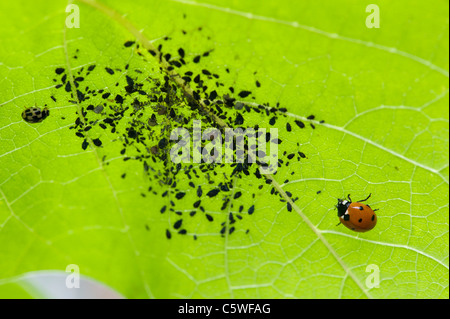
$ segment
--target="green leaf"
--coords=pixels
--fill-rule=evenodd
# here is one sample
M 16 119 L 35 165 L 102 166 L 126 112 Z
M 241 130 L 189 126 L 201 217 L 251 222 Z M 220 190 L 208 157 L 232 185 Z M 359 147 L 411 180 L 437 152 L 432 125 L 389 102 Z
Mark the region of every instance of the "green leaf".
M 449 159 L 448 64 L 448 3 L 433 2 L 379 1 L 380 28 L 366 28 L 366 3 L 348 1 L 304 2 L 234 1 L 230 2 L 177 0 L 171 1 L 74 1 L 80 10 L 80 28 L 67 28 L 66 2 L 54 0 L 43 3 L 2 2 L 0 10 L 4 28 L 0 29 L 0 196 L 0 297 L 28 297 L 17 278 L 28 278 L 26 273 L 46 270 L 65 271 L 68 264 L 78 264 L 81 274 L 103 283 L 128 298 L 448 298 Z M 238 171 L 239 165 L 173 164 L 168 158 L 170 129 L 182 127 L 192 130 L 194 120 L 200 120 L 203 128 L 240 126 L 278 129 L 280 164 L 276 174 L 259 176 L 257 163 Z M 356 233 L 340 225 L 334 205 L 349 193 L 353 199 L 365 198 L 371 192 L 371 208 L 378 208 L 378 225 L 370 232 Z M 51 115 L 40 123 L 27 123 L 20 117 L 25 108 L 47 106 Z M 218 100 L 237 99 L 227 105 L 212 106 L 191 96 L 197 88 L 202 100 L 216 90 Z M 206 89 L 198 88 L 194 78 L 199 73 Z M 166 60 L 180 62 L 171 70 Z M 379 287 L 372 285 L 379 270 Z M 50 288 L 42 285 L 41 295 Z M 154 114 L 157 125 L 149 122 Z

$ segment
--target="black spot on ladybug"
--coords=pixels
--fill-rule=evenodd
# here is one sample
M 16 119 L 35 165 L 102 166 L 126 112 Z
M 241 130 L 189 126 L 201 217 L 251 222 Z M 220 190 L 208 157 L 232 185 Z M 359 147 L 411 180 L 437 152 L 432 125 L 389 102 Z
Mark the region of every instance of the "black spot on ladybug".
M 374 221 L 375 217 L 375 215 L 372 215 L 372 216 L 371 220 Z
M 362 218 L 361 217 L 358 221 L 360 224 L 362 222 Z

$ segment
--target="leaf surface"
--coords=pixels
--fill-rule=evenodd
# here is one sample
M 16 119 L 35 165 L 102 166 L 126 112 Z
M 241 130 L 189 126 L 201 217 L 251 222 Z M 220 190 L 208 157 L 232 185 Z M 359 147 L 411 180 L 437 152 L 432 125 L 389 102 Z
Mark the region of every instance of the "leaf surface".
M 355 1 L 298 3 L 295 7 L 289 2 L 219 1 L 197 2 L 185 0 L 172 1 L 94 2 L 87 0 L 73 3 L 80 7 L 80 28 L 66 28 L 65 2 L 51 1 L 41 4 L 1 3 L 2 20 L 0 62 L 0 295 L 9 296 L 23 293 L 13 287 L 16 277 L 28 272 L 51 269 L 64 270 L 68 264 L 78 264 L 82 274 L 103 282 L 127 298 L 448 298 L 448 132 L 448 4 L 437 1 L 422 3 L 380 1 L 381 28 L 367 29 L 365 5 Z M 165 160 L 160 142 L 175 127 L 191 128 L 194 120 L 200 120 L 203 128 L 221 126 L 237 127 L 241 115 L 244 127 L 278 128 L 280 166 L 275 175 L 258 177 L 256 164 L 236 173 L 236 165 L 175 164 Z M 371 192 L 370 206 L 379 209 L 377 227 L 368 233 L 355 233 L 340 225 L 334 207 L 336 200 L 350 194 L 353 199 L 365 198 Z M 193 79 L 198 73 L 208 88 L 201 92 L 202 99 L 216 90 L 219 100 L 226 95 L 236 99 L 231 107 L 211 108 L 216 117 L 205 112 L 206 106 L 191 107 L 185 93 L 197 87 Z M 51 116 L 38 124 L 25 123 L 20 116 L 25 106 L 48 106 Z M 172 55 L 168 61 L 186 61 L 172 71 L 147 49 Z M 379 268 L 379 289 L 368 284 L 371 264 Z M 173 74 L 192 77 L 188 85 Z M 167 100 L 150 102 L 152 93 Z M 159 125 L 147 124 L 153 113 Z M 129 79 L 140 86 L 133 92 Z

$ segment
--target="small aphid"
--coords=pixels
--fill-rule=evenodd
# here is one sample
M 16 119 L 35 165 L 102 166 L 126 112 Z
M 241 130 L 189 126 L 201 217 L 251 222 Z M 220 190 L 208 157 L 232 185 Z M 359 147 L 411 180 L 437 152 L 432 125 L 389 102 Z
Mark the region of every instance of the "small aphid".
M 249 91 L 244 91 L 246 90 L 242 91 L 238 94 L 240 96 L 238 97 L 244 98 L 251 94 L 251 92 Z
M 102 141 L 98 138 L 94 139 L 91 141 L 95 144 L 93 145 L 100 147 L 102 145 Z
M 159 148 L 156 146 L 152 146 L 150 150 L 153 155 L 157 155 L 159 151 Z
M 305 127 L 304 123 L 298 120 L 295 120 L 295 122 L 297 125 L 298 126 L 301 128 L 304 128 Z
M 41 108 L 34 106 L 36 107 L 32 107 L 25 109 L 22 113 L 22 117 L 26 122 L 31 123 L 39 123 L 41 122 L 49 116 L 49 111 L 47 107 L 45 107 L 42 111 Z
M 163 106 L 160 106 L 160 107 L 157 112 L 158 112 L 158 115 L 165 115 L 167 112 L 167 108 Z

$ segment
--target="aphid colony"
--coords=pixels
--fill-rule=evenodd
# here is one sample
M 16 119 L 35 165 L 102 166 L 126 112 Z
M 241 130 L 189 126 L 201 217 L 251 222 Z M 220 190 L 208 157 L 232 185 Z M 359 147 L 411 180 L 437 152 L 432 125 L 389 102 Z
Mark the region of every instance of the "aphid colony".
M 122 145 L 119 155 L 123 157 L 123 161 L 139 161 L 150 182 L 147 192 L 140 196 L 158 196 L 164 199 L 162 206 L 155 210 L 162 214 L 174 214 L 173 223 L 165 232 L 165 236 L 170 239 L 173 233 L 197 237 L 188 226 L 205 222 L 224 235 L 230 235 L 239 230 L 238 221 L 257 213 L 258 208 L 254 203 L 255 196 L 268 192 L 286 204 L 290 212 L 292 208 L 271 184 L 271 180 L 260 172 L 259 163 L 247 163 L 219 164 L 209 163 L 191 164 L 171 163 L 168 153 L 171 145 L 170 132 L 175 127 L 191 128 L 194 120 L 200 120 L 204 126 L 224 128 L 215 121 L 219 119 L 231 128 L 251 126 L 257 129 L 259 124 L 246 119 L 249 114 L 258 113 L 265 117 L 265 126 L 274 126 L 282 117 L 285 122 L 287 109 L 278 105 L 247 103 L 255 98 L 250 89 L 236 89 L 222 82 L 220 73 L 231 73 L 228 67 L 215 72 L 203 68 L 196 72 L 188 68 L 193 63 L 198 67 L 205 58 L 209 56 L 212 50 L 188 58 L 184 49 L 179 48 L 176 54 L 164 53 L 161 44 L 154 50 L 145 51 L 134 41 L 126 41 L 123 50 L 135 50 L 144 62 L 158 62 L 160 71 L 148 76 L 139 68 L 135 68 L 128 64 L 121 66 L 98 66 L 94 64 L 81 68 L 73 75 L 74 81 L 70 82 L 64 68 L 59 67 L 55 71 L 58 77 L 56 88 L 65 90 L 70 96 L 69 102 L 75 100 L 82 108 L 71 128 L 81 140 L 81 147 L 84 151 L 89 147 L 105 147 L 104 138 Z M 83 86 L 83 81 L 95 72 L 97 77 L 111 76 L 118 80 L 113 92 L 106 89 L 93 89 Z M 292 135 L 292 139 L 308 126 L 314 129 L 315 118 L 312 114 L 303 121 L 295 120 L 285 125 L 285 132 Z M 291 152 L 281 151 L 283 156 L 278 159 L 278 167 L 287 167 L 291 160 L 296 162 L 307 159 L 297 142 L 297 149 Z M 283 139 L 272 139 L 268 132 L 265 137 L 267 142 L 281 144 Z M 183 85 L 174 80 L 174 71 L 182 80 Z M 184 199 L 189 197 L 192 207 L 186 207 Z M 255 88 L 265 85 L 256 79 Z M 286 192 L 294 203 L 298 198 Z M 192 89 L 192 94 L 187 94 L 186 86 Z M 196 219 L 195 223 L 189 223 L 188 219 Z M 254 187 L 248 188 L 248 183 L 254 183 Z M 126 179 L 126 172 L 120 175 Z M 222 212 L 219 215 L 211 212 Z M 243 231 L 248 234 L 249 229 Z

